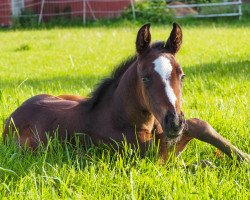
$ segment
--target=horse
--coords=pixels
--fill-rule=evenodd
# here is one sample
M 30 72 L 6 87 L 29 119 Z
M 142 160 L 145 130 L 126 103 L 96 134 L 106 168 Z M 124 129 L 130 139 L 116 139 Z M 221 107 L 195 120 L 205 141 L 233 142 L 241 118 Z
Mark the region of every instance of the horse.
M 167 40 L 156 42 L 151 44 L 150 24 L 143 25 L 138 31 L 135 44 L 136 54 L 120 64 L 108 78 L 104 79 L 88 98 L 66 94 L 58 96 L 54 96 L 46 94 L 41 94 L 30 98 L 14 111 L 7 120 L 4 130 L 3 137 L 4 141 L 11 134 L 21 147 L 36 149 L 40 143 L 47 144 L 48 136 L 52 139 L 57 131 L 57 137 L 61 140 L 67 140 L 74 137 L 79 133 L 83 133 L 89 136 L 94 145 L 102 144 L 113 145 L 124 140 L 134 148 L 139 148 L 142 155 L 144 155 L 152 141 L 157 142 L 159 149 L 159 157 L 164 161 L 168 160 L 170 153 L 174 151 L 174 155 L 179 155 L 193 138 L 200 140 L 213 145 L 232 158 L 234 154 L 239 161 L 250 161 L 249 156 L 238 149 L 214 130 L 210 124 L 197 118 L 185 119 L 182 109 L 182 83 L 185 75 L 175 56 L 181 47 L 182 41 L 182 29 L 177 23 L 173 23 L 173 27 Z M 85 138 L 79 138 L 82 144 L 86 143 Z

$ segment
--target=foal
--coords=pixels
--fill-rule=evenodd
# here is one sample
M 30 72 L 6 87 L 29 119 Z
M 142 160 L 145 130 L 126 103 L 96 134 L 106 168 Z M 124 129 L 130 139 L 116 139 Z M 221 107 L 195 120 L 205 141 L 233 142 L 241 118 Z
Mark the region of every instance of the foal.
M 179 51 L 182 41 L 182 31 L 179 25 L 174 23 L 173 28 L 167 42 L 158 42 L 150 45 L 151 39 L 150 28 L 149 24 L 142 26 L 138 32 L 136 42 L 136 47 L 137 55 L 120 65 L 110 78 L 105 79 L 93 93 L 91 97 L 86 99 L 78 96 L 68 95 L 62 95 L 57 97 L 45 94 L 38 95 L 31 98 L 26 101 L 9 116 L 4 132 L 4 139 L 9 133 L 14 134 L 15 139 L 20 142 L 20 146 L 26 146 L 35 149 L 40 142 L 45 143 L 47 142 L 46 132 L 53 138 L 55 129 L 58 133 L 58 137 L 62 140 L 73 137 L 78 133 L 86 133 L 90 137 L 94 144 L 105 143 L 111 146 L 114 142 L 122 142 L 124 139 L 135 148 L 139 148 L 143 154 L 154 137 L 160 145 L 160 155 L 162 159 L 166 160 L 171 149 L 175 149 L 175 154 L 178 155 L 192 138 L 196 138 L 215 146 L 232 158 L 232 152 L 236 154 L 238 160 L 250 160 L 249 157 L 233 146 L 225 139 L 216 132 L 208 123 L 198 119 L 194 119 L 184 120 L 184 115 L 182 111 L 181 95 L 182 81 L 184 77 L 184 73 L 175 58 L 175 54 Z M 80 138 L 83 143 L 85 143 L 84 138 Z

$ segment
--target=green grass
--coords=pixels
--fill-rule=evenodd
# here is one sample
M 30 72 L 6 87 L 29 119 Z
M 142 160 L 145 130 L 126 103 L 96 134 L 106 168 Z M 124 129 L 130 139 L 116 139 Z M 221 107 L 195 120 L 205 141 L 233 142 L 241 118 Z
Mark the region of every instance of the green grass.
M 214 155 L 215 148 L 198 141 L 192 141 L 183 154 L 172 162 L 161 166 L 157 161 L 156 150 L 152 149 L 145 158 L 141 158 L 135 154 L 128 148 L 123 155 L 116 154 L 106 147 L 93 147 L 87 150 L 69 145 L 61 145 L 54 141 L 48 147 L 42 147 L 35 153 L 20 150 L 13 143 L 5 144 L 0 141 L 0 199 L 172 199 L 250 199 L 250 171 L 248 165 L 237 166 L 235 162 L 225 157 L 220 159 Z M 16 30 L 0 32 L 0 115 L 1 121 L 0 132 L 3 132 L 3 120 L 27 98 L 40 93 L 47 93 L 55 95 L 66 93 L 86 95 L 94 89 L 94 85 L 103 77 L 109 74 L 113 67 L 128 56 L 134 53 L 134 43 L 138 27 L 133 25 L 128 27 L 118 27 L 60 28 L 36 30 Z M 183 47 L 177 57 L 186 74 L 183 92 L 183 110 L 187 117 L 198 117 L 209 122 L 220 133 L 243 151 L 250 153 L 250 39 L 250 27 L 242 25 L 230 27 L 210 24 L 206 26 L 189 26 L 183 27 L 184 35 Z M 153 40 L 167 39 L 171 27 L 163 26 L 153 27 L 152 32 Z M 185 166 L 204 159 L 209 160 L 216 164 L 216 169 L 196 167 L 186 169 Z

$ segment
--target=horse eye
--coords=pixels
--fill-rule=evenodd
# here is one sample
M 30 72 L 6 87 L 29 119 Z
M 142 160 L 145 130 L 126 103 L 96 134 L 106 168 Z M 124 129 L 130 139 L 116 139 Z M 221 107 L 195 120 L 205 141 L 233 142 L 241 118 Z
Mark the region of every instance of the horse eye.
M 142 77 L 142 82 L 145 83 L 149 83 L 150 81 L 150 77 L 146 76 L 144 77 Z
M 185 75 L 184 73 L 181 77 L 181 81 L 184 81 Z

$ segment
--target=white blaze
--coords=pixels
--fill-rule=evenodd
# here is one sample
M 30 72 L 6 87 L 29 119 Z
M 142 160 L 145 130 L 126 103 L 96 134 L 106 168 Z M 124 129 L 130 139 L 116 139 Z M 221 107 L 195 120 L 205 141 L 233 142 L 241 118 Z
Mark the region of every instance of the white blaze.
M 175 107 L 175 103 L 177 98 L 176 97 L 175 93 L 174 93 L 173 89 L 170 84 L 170 80 L 172 69 L 173 68 L 171 64 L 169 59 L 163 56 L 160 56 L 153 62 L 155 66 L 154 70 L 159 74 L 165 83 L 165 90 L 166 94 L 169 99 L 170 103 Z

